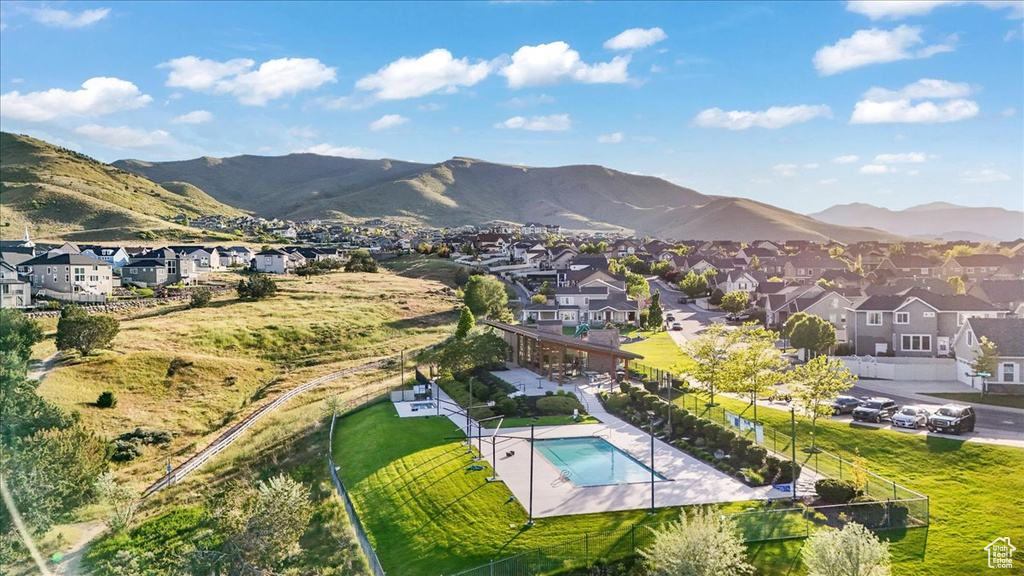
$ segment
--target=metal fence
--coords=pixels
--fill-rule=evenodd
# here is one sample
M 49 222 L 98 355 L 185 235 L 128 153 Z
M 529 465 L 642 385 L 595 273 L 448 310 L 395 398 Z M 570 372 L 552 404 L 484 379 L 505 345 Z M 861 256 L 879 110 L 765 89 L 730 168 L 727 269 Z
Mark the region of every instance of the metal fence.
M 824 526 L 839 528 L 850 522 L 857 521 L 879 531 L 920 526 L 920 514 L 927 516 L 927 506 L 920 507 L 920 500 L 908 501 L 870 502 L 815 507 L 765 508 L 724 515 L 735 521 L 742 539 L 746 543 L 805 538 L 816 528 Z M 590 566 L 598 562 L 614 561 L 636 555 L 653 545 L 656 531 L 667 527 L 666 523 L 635 524 L 613 531 L 584 535 L 554 545 L 536 549 L 493 561 L 455 573 L 450 576 L 531 576 L 543 574 L 555 574 L 572 569 Z

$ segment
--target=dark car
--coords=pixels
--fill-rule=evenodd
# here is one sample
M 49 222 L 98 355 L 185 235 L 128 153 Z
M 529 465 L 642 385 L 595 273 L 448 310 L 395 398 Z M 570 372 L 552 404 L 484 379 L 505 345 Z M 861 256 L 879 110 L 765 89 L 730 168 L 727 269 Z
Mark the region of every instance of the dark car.
M 875 397 L 865 401 L 851 412 L 854 420 L 869 422 L 880 422 L 885 419 L 890 419 L 898 411 L 899 407 L 895 401 L 891 399 L 882 397 Z
M 947 404 L 939 408 L 928 418 L 927 425 L 930 432 L 949 432 L 958 434 L 962 432 L 974 432 L 976 421 L 976 414 L 972 407 L 952 404 Z
M 689 304 L 691 301 L 691 299 L 687 297 L 683 296 L 684 297 L 679 297 L 678 302 L 681 304 Z
M 858 398 L 850 396 L 838 396 L 831 404 L 832 407 L 835 414 L 839 414 L 852 413 L 854 409 L 860 406 L 864 401 Z

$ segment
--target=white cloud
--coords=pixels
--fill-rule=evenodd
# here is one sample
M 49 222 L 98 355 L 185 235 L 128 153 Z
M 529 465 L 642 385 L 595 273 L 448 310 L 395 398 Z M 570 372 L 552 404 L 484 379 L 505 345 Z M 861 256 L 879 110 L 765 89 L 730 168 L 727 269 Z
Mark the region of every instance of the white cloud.
M 1016 109 L 1012 107 L 1004 109 L 1000 114 L 1004 117 L 1010 118 L 1015 116 L 1016 114 Z
M 34 122 L 51 120 L 65 116 L 98 116 L 115 112 L 140 108 L 151 102 L 153 98 L 140 92 L 137 86 L 130 82 L 116 78 L 96 77 L 85 81 L 80 90 L 72 91 L 58 89 L 22 94 L 16 91 L 0 95 L 0 114 L 7 117 Z
M 976 171 L 965 171 L 960 174 L 960 178 L 963 182 L 970 183 L 992 183 L 1010 180 L 1010 176 L 992 169 L 984 169 Z
M 396 114 L 388 114 L 373 122 L 369 126 L 372 131 L 380 131 L 385 130 L 399 126 L 408 122 L 409 118 Z
M 287 134 L 293 138 L 310 139 L 317 137 L 318 133 L 315 129 L 309 126 L 294 126 L 287 129 Z
M 37 22 L 46 26 L 62 28 L 81 28 L 90 26 L 107 17 L 110 12 L 110 8 L 89 9 L 77 14 L 68 11 L 42 7 L 44 8 L 28 9 L 31 18 Z
M 777 176 L 787 178 L 791 178 L 797 176 L 797 165 L 793 164 L 778 164 L 773 167 L 773 173 Z
M 442 110 L 444 107 L 444 105 L 434 102 L 423 104 L 417 106 L 417 110 L 424 112 L 433 112 Z
M 723 128 L 733 130 L 742 130 L 754 127 L 759 127 L 769 129 L 777 129 L 795 123 L 804 122 L 819 117 L 832 118 L 831 109 L 825 105 L 799 105 L 790 107 L 773 107 L 763 111 L 725 111 L 719 108 L 708 109 L 701 112 L 695 117 L 694 122 L 699 126 L 709 128 Z
M 327 156 L 336 156 L 350 158 L 369 158 L 373 159 L 380 158 L 383 154 L 375 150 L 354 146 L 335 146 L 326 143 L 322 143 L 300 150 L 295 151 L 301 153 L 309 153 Z
M 930 79 L 923 79 L 897 90 L 890 90 L 872 86 L 864 95 L 864 99 L 857 102 L 850 120 L 850 124 L 893 123 L 939 123 L 959 121 L 974 117 L 979 113 L 979 105 L 974 101 L 962 98 L 974 92 L 969 84 Z M 927 100 L 915 104 L 913 101 L 931 98 L 946 100 L 942 102 Z
M 571 49 L 567 43 L 560 41 L 553 43 L 521 47 L 511 56 L 511 63 L 500 70 L 500 74 L 506 77 L 509 87 L 516 88 L 531 86 L 552 85 L 570 81 L 582 83 L 624 83 L 629 79 L 627 68 L 630 61 L 630 56 L 617 56 L 609 62 L 593 64 L 587 64 L 582 61 L 578 52 Z
M 444 49 L 435 49 L 422 56 L 415 58 L 400 58 L 377 71 L 358 80 L 356 84 L 357 89 L 375 92 L 376 97 L 383 100 L 399 100 L 419 97 L 434 93 L 454 93 L 461 87 L 473 86 L 487 77 L 491 70 L 492 64 L 483 61 L 471 64 L 467 58 L 455 59 L 449 51 Z
M 878 87 L 873 87 L 864 93 L 864 98 L 870 100 L 881 101 L 927 99 L 943 99 L 962 98 L 970 95 L 973 91 L 972 87 L 967 83 L 925 78 L 894 91 Z
M 497 105 L 506 108 L 521 108 L 538 105 L 555 103 L 556 99 L 550 95 L 544 94 L 538 95 L 515 97 L 500 103 Z
M 611 134 L 601 135 L 597 138 L 597 143 L 620 143 L 624 141 L 625 137 L 623 132 L 616 132 Z
M 861 167 L 859 171 L 862 174 L 868 174 L 872 175 L 889 173 L 897 171 L 890 166 L 884 165 L 874 164 L 870 164 Z
M 518 116 L 510 118 L 503 122 L 494 125 L 495 128 L 504 129 L 521 129 L 531 131 L 565 131 L 571 128 L 571 120 L 568 114 L 559 114 L 561 115 L 538 116 L 528 117 Z
M 821 166 L 817 163 L 808 163 L 810 164 L 805 164 L 803 167 L 806 169 L 816 169 L 820 167 Z
M 858 161 L 859 157 L 856 155 L 843 155 L 833 159 L 832 162 L 839 164 L 845 164 L 854 163 Z
M 922 163 L 926 161 L 931 157 L 928 154 L 919 152 L 912 152 L 908 153 L 902 153 L 882 154 L 876 155 L 874 162 L 878 164 L 909 163 Z
M 869 30 L 858 30 L 851 37 L 839 40 L 836 44 L 819 49 L 812 59 L 818 74 L 825 76 L 872 64 L 891 62 L 910 59 L 927 58 L 936 54 L 954 50 L 956 37 L 947 38 L 946 43 L 926 46 L 915 51 L 911 48 L 923 43 L 921 36 L 922 27 L 902 25 L 890 31 L 873 28 Z
M 190 56 L 186 56 L 161 63 L 157 67 L 171 69 L 166 85 L 170 87 L 181 87 L 197 91 L 234 95 L 242 104 L 263 106 L 271 100 L 317 88 L 326 83 L 336 82 L 336 69 L 323 65 L 319 60 L 311 58 L 285 58 L 269 60 L 252 69 L 256 62 L 249 59 L 237 59 L 221 62 Z
M 76 127 L 73 132 L 101 145 L 113 148 L 126 149 L 144 148 L 172 144 L 176 143 L 167 131 L 157 130 L 150 132 L 140 129 L 127 126 L 104 126 L 93 124 Z
M 197 110 L 175 117 L 172 121 L 173 123 L 188 124 L 199 124 L 212 121 L 213 119 L 213 114 L 205 110 Z
M 941 123 L 959 121 L 971 118 L 977 115 L 979 111 L 978 104 L 970 100 L 958 99 L 939 104 L 929 101 L 914 105 L 907 100 L 902 100 L 887 102 L 878 102 L 867 100 L 857 101 L 850 123 L 855 124 L 890 123 Z
M 819 180 L 819 184 L 822 185 L 831 185 L 835 184 L 839 181 L 838 180 L 833 178 L 834 179 L 825 179 Z
M 967 4 L 980 5 L 990 9 L 1002 9 L 1006 8 L 1011 10 L 1011 17 L 1021 17 L 1024 13 L 1024 9 L 1019 2 L 994 0 L 984 1 L 942 0 L 889 0 L 885 1 L 873 0 L 852 0 L 846 3 L 848 11 L 864 15 L 873 20 L 885 19 L 896 20 L 908 17 L 927 15 L 939 6 L 955 6 Z
M 627 29 L 604 43 L 604 48 L 611 50 L 637 50 L 645 48 L 664 40 L 668 37 L 661 28 L 656 27 L 648 29 L 637 28 Z

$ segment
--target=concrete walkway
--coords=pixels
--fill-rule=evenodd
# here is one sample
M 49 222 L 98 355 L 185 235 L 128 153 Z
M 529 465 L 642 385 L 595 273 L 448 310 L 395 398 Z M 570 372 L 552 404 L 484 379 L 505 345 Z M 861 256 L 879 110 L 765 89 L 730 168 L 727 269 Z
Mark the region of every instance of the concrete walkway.
M 651 482 L 599 486 L 577 486 L 545 458 L 530 449 L 530 428 L 502 428 L 497 431 L 484 429 L 478 442 L 476 423 L 470 423 L 470 435 L 474 449 L 479 443 L 483 458 L 488 461 L 527 511 L 531 508 L 531 454 L 533 468 L 532 513 L 535 518 L 649 508 L 651 504 Z M 789 497 L 787 493 L 767 487 L 752 488 L 656 438 L 654 444 L 654 471 L 666 479 L 654 481 L 654 506 L 663 507 Z M 651 438 L 649 434 L 607 412 L 594 394 L 600 389 L 609 390 L 614 384 L 608 381 L 593 384 L 565 384 L 561 388 L 576 393 L 591 415 L 601 420 L 601 424 L 588 424 L 534 427 L 534 440 L 561 438 L 600 437 L 626 453 L 643 466 L 651 468 Z M 511 382 L 520 381 L 528 395 L 543 395 L 546 391 L 560 389 L 559 385 L 524 369 L 496 372 L 499 377 Z M 451 399 L 441 391 L 442 413 L 466 433 L 466 417 L 450 404 Z

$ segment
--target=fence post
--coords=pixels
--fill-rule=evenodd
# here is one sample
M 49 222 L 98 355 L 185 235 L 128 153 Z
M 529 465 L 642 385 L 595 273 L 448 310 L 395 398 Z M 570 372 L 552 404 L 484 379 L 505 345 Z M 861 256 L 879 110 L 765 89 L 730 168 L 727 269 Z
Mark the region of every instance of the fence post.
M 633 524 L 630 531 L 631 537 L 631 551 L 635 553 L 636 549 L 635 536 L 635 530 L 636 526 L 637 525 Z
M 589 534 L 585 534 L 584 538 L 585 548 L 585 565 L 589 567 Z
M 842 470 L 842 463 L 843 461 L 841 457 L 838 458 L 839 462 L 839 479 L 841 480 L 843 479 Z
M 894 481 L 892 481 L 893 497 L 894 500 L 898 500 L 896 485 Z

